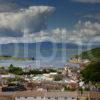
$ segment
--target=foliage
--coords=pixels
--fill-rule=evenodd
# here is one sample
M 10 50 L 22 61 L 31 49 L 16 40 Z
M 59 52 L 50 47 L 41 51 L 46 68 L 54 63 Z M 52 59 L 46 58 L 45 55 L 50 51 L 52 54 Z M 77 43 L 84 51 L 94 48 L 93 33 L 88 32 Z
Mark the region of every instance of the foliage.
M 47 73 L 54 72 L 58 72 L 54 69 L 45 69 L 41 70 L 37 69 L 31 69 L 25 72 L 26 71 L 22 71 L 24 70 L 20 67 L 15 67 L 11 64 L 8 69 L 10 73 L 12 73 L 18 75 L 29 75 L 34 74 L 35 75 Z
M 47 73 L 54 72 L 58 72 L 56 70 L 52 68 L 47 68 L 49 69 L 44 69 L 43 68 L 42 73 Z
M 90 82 L 88 81 L 92 82 L 97 83 L 95 82 L 100 82 L 100 62 L 93 62 L 87 66 L 86 67 L 86 68 L 81 71 L 81 73 L 83 77 L 86 82 Z
M 29 75 L 34 74 L 35 75 L 48 73 L 53 72 L 58 72 L 54 69 L 45 69 L 41 70 L 37 69 L 32 69 L 27 72 L 24 72 L 21 74 L 25 74 Z
M 8 82 L 20 81 L 21 81 L 21 78 L 17 76 L 14 78 L 10 78 L 9 77 Z
M 62 75 L 55 75 L 54 77 L 54 81 L 61 81 L 63 77 Z
M 42 72 L 36 69 L 32 69 L 34 70 L 31 70 L 27 73 L 37 75 L 38 74 L 42 74 Z
M 9 72 L 13 74 L 20 75 L 22 72 L 23 74 L 23 72 L 22 68 L 18 67 L 15 67 L 11 64 L 9 67 Z
M 80 56 L 81 58 L 86 59 L 90 59 L 91 61 L 95 61 L 97 59 L 100 59 L 100 48 L 94 48 L 94 49 L 86 51 L 83 52 Z M 94 59 L 95 57 L 96 59 Z

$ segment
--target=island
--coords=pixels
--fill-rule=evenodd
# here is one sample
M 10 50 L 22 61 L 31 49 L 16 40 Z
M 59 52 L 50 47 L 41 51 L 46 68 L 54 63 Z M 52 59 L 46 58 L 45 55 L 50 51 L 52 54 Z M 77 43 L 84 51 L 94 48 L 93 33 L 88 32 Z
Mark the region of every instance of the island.
M 30 58 L 18 57 L 13 56 L 3 55 L 4 56 L 0 56 L 0 60 L 16 60 L 20 61 L 23 60 L 21 61 L 30 60 L 35 60 L 35 58 L 34 57 Z

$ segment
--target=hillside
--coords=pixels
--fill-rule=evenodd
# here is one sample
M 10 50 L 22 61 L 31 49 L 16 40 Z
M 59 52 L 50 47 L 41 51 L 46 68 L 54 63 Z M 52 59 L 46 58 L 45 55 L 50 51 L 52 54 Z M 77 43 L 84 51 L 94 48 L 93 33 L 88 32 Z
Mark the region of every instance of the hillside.
M 80 53 L 80 57 L 84 59 L 88 59 L 93 60 L 100 59 L 100 48 L 95 48 L 87 51 L 84 51 L 81 55 Z

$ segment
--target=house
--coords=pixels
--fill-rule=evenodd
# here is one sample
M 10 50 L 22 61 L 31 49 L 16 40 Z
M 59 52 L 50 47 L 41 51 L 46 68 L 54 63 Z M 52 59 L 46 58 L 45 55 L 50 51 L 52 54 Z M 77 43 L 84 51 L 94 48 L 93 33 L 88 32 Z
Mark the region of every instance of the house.
M 11 74 L 6 74 L 8 75 L 0 75 L 0 77 L 1 79 L 6 78 L 15 78 L 15 75 Z
M 90 100 L 100 100 L 100 92 L 90 92 Z
M 85 64 L 90 63 L 90 60 L 88 59 L 83 59 L 79 57 L 80 58 L 74 58 L 76 57 L 72 58 L 68 61 L 71 63 L 80 64 Z

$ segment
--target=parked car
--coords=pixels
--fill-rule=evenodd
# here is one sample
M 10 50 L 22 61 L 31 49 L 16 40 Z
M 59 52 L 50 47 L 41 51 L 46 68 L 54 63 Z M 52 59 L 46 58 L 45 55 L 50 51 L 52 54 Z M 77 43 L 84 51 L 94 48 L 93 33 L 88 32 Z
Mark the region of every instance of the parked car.
M 26 89 L 24 85 L 18 84 L 10 84 L 6 87 L 3 87 L 2 90 L 2 92 L 8 92 L 21 91 L 26 91 Z

